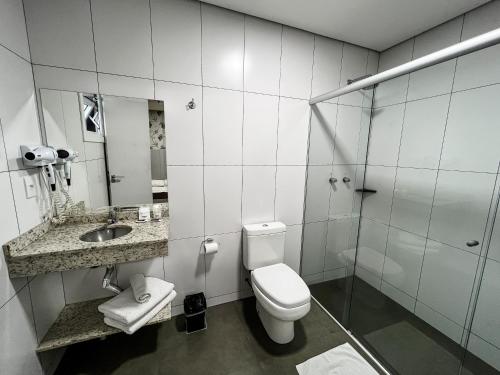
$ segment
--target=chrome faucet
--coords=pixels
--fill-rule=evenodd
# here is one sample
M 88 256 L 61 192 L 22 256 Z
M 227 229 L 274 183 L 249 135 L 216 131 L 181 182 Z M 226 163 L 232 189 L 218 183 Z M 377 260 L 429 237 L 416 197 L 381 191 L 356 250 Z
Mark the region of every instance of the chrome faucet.
M 108 224 L 115 224 L 118 220 L 118 214 L 121 210 L 121 208 L 117 206 L 112 206 L 114 207 L 110 207 L 109 213 Z

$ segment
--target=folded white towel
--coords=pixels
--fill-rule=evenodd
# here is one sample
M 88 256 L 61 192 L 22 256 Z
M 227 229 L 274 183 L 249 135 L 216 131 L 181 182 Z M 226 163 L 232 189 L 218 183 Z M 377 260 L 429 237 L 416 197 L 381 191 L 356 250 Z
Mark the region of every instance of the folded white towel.
M 140 304 L 137 303 L 134 297 L 133 292 L 131 287 L 125 290 L 118 295 L 98 306 L 98 310 L 106 316 L 123 324 L 129 325 L 142 317 L 173 291 L 174 284 L 165 281 L 154 277 L 145 277 L 152 297 L 147 302 Z
M 135 274 L 130 277 L 130 283 L 133 293 L 135 300 L 139 303 L 145 303 L 151 298 L 151 294 L 148 287 L 151 281 L 146 279 L 143 274 Z
M 105 316 L 104 319 L 105 324 L 119 329 L 128 334 L 132 334 L 145 325 L 169 303 L 176 297 L 176 292 L 172 291 L 168 296 L 161 301 L 151 310 L 143 316 L 138 320 L 129 325 L 126 325 L 120 322 Z

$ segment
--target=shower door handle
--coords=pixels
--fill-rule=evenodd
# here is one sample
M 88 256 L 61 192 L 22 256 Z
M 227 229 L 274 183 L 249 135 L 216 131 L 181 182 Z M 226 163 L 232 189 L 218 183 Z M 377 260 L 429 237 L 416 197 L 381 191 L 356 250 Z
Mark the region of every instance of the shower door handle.
M 471 241 L 467 241 L 466 244 L 469 247 L 474 247 L 479 245 L 479 242 L 476 240 L 469 240 Z
M 355 192 L 366 193 L 377 193 L 377 190 L 365 188 L 359 188 L 361 189 L 356 189 Z

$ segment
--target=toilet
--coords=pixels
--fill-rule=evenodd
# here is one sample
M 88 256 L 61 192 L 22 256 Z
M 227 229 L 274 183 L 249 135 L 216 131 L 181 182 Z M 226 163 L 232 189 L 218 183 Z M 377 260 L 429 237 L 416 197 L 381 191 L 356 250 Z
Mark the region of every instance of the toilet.
M 304 317 L 310 311 L 310 290 L 299 275 L 283 262 L 286 230 L 285 224 L 278 222 L 267 223 L 244 225 L 243 230 L 243 261 L 245 268 L 251 272 L 251 283 L 256 299 L 256 308 L 261 321 L 269 337 L 276 343 L 283 344 L 291 342 L 294 337 L 294 322 Z

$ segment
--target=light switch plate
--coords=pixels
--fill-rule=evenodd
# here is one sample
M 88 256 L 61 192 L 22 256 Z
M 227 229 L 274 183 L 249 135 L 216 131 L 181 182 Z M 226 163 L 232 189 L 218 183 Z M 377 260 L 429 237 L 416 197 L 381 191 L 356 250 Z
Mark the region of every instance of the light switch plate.
M 27 199 L 32 198 L 36 196 L 36 189 L 35 182 L 32 176 L 26 176 L 23 178 L 24 182 L 25 190 Z

